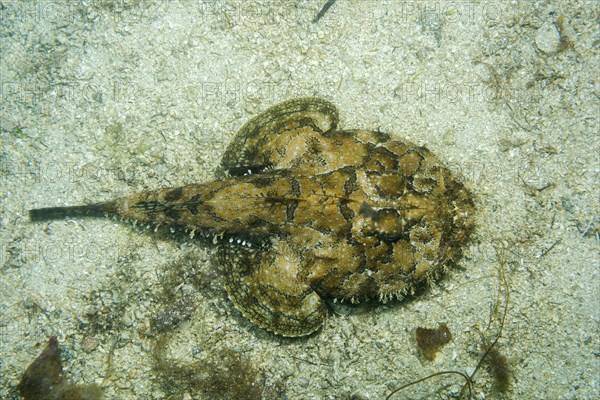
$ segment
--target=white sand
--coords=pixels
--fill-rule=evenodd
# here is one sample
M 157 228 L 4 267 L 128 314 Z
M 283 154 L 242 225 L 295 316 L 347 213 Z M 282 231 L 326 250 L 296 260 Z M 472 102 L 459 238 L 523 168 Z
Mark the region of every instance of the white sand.
M 168 387 L 165 376 L 153 371 L 152 347 L 167 340 L 167 355 L 183 364 L 222 358 L 228 348 L 240 353 L 264 378 L 263 398 L 316 399 L 382 399 L 400 385 L 440 370 L 472 371 L 481 355 L 479 328 L 491 337 L 498 324 L 485 331 L 498 287 L 496 248 L 504 248 L 511 296 L 501 347 L 513 371 L 510 391 L 504 395 L 496 392 L 486 368 L 477 374 L 473 392 L 476 399 L 595 399 L 600 397 L 598 236 L 599 72 L 598 3 L 594 1 L 532 2 L 428 2 L 375 1 L 339 0 L 316 25 L 311 22 L 325 0 L 253 2 L 127 1 L 39 1 L 33 6 L 5 0 L 0 7 L 1 56 L 0 253 L 0 398 L 14 397 L 20 376 L 51 335 L 59 336 L 69 381 L 101 384 L 108 399 L 204 398 L 183 384 Z M 379 129 L 428 147 L 467 182 L 478 197 L 477 236 L 461 266 L 429 290 L 406 302 L 367 308 L 336 307 L 320 333 L 300 340 L 285 340 L 258 329 L 239 314 L 226 297 L 208 249 L 166 240 L 105 219 L 28 224 L 28 208 L 77 204 L 108 199 L 143 190 L 212 179 L 226 144 L 247 119 L 278 101 L 314 94 L 331 100 L 340 108 L 341 128 Z M 162 280 L 171 264 L 190 252 L 197 258 L 197 268 L 181 267 L 190 274 L 197 273 L 205 285 L 184 284 L 175 292 L 196 307 L 190 319 L 165 335 L 151 335 L 148 326 L 164 300 Z M 415 345 L 414 328 L 435 325 L 446 321 L 455 338 L 432 363 L 423 359 Z M 393 397 L 430 399 L 457 395 L 461 384 L 458 378 L 442 378 Z M 95 314 L 101 326 L 91 327 L 89 314 Z

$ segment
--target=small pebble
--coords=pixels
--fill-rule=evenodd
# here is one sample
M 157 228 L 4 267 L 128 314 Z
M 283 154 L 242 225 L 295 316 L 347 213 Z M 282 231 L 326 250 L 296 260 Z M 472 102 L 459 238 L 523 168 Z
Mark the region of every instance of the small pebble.
M 540 28 L 538 30 L 535 37 L 535 42 L 538 49 L 544 53 L 549 54 L 555 53 L 558 51 L 560 44 L 560 34 L 556 26 L 553 22 L 547 22 Z

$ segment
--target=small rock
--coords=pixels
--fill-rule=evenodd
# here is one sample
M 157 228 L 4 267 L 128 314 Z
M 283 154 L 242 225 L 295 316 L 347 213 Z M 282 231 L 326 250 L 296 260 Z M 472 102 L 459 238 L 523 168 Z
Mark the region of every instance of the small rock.
M 560 45 L 560 34 L 556 26 L 553 22 L 546 22 L 537 32 L 535 38 L 535 42 L 538 49 L 543 52 L 547 54 L 557 53 Z

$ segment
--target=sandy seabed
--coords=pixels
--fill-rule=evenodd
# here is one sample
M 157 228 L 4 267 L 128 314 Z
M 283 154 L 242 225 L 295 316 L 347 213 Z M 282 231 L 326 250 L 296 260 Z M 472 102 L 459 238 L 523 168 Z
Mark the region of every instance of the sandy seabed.
M 0 208 L 0 398 L 18 398 L 17 386 L 26 367 L 38 356 L 52 335 L 60 342 L 65 378 L 72 384 L 99 384 L 106 399 L 282 398 L 287 399 L 383 399 L 399 386 L 442 370 L 473 373 L 485 345 L 496 338 L 508 287 L 509 301 L 498 348 L 510 367 L 509 389 L 499 391 L 485 363 L 474 377 L 472 399 L 596 399 L 600 397 L 599 320 L 600 311 L 598 182 L 599 162 L 600 44 L 597 1 L 498 1 L 448 2 L 338 0 L 317 23 L 312 20 L 326 1 L 80 1 L 1 1 Z M 227 143 L 246 120 L 279 101 L 302 96 L 321 96 L 340 107 L 340 127 L 380 130 L 429 148 L 472 189 L 477 202 L 476 235 L 460 264 L 434 286 L 404 301 L 378 305 L 331 304 L 330 316 L 320 332 L 302 339 L 285 339 L 260 330 L 240 315 L 228 299 L 210 249 L 110 220 L 92 219 L 29 224 L 27 211 L 32 208 L 102 201 L 139 191 L 212 180 Z M 394 395 L 393 399 L 457 398 L 463 383 L 458 375 L 435 378 Z M 435 327 L 445 322 L 454 337 L 431 362 L 422 356 L 415 341 L 416 327 Z M 503 269 L 507 286 L 497 276 Z

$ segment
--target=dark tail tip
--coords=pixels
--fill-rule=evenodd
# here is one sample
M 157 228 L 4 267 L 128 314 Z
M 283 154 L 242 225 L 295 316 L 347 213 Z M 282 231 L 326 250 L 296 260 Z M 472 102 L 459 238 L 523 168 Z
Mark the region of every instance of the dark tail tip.
M 50 220 L 63 219 L 67 217 L 102 217 L 109 213 L 109 209 L 103 204 L 93 204 L 91 205 L 65 207 L 53 207 L 29 210 L 29 218 L 31 222 L 47 221 Z

